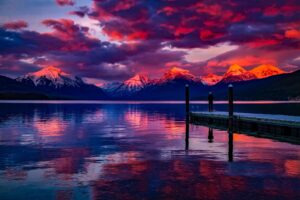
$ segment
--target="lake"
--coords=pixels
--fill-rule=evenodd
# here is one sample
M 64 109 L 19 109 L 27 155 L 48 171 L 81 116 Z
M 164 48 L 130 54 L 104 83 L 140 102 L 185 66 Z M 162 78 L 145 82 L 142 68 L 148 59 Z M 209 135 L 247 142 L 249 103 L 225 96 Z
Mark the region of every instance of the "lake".
M 270 139 L 256 137 L 237 133 L 233 134 L 233 161 L 229 161 L 228 133 L 220 130 L 213 130 L 203 126 L 190 125 L 189 149 L 185 151 L 185 106 L 180 102 L 136 102 L 50 101 L 46 102 L 32 101 L 20 103 L 19 101 L 1 101 L 0 106 L 0 200 L 49 199 L 59 200 L 80 199 L 209 199 L 265 199 L 300 199 L 300 145 L 291 144 Z M 294 115 L 300 117 L 300 103 L 274 102 L 241 102 L 235 106 L 235 111 L 242 112 Z M 194 102 L 191 106 L 192 110 L 207 110 L 207 106 L 202 102 Z M 220 102 L 215 105 L 216 110 L 224 112 L 227 108 L 225 103 Z

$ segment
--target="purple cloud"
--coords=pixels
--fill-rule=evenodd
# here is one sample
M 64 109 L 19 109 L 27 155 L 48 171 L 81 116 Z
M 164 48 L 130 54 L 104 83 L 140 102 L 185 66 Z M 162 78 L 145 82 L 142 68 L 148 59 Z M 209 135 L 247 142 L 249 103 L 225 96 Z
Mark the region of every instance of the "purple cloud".
M 76 3 L 72 0 L 55 0 L 58 5 L 63 6 L 72 6 Z

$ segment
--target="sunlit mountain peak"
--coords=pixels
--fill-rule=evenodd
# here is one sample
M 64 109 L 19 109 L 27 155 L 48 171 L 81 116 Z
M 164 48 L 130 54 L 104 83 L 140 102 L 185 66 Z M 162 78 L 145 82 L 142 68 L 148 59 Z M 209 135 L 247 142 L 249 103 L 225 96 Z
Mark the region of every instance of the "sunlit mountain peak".
M 77 86 L 83 83 L 82 79 L 78 77 L 70 75 L 70 74 L 63 72 L 61 69 L 51 66 L 42 69 L 36 72 L 30 73 L 24 76 L 17 78 L 17 81 L 24 82 L 32 81 L 36 86 L 43 86 L 47 85 L 49 86 L 51 85 L 55 87 L 68 86 Z
M 227 83 L 232 82 L 244 81 L 256 79 L 257 77 L 253 73 L 248 71 L 239 65 L 237 64 L 232 64 L 224 75 L 222 81 L 223 82 Z
M 224 76 L 232 75 L 233 76 L 240 75 L 248 71 L 244 69 L 244 68 L 237 64 L 232 64 L 234 65 L 231 65 L 227 71 Z
M 137 74 L 131 78 L 127 80 L 122 83 L 117 82 L 109 84 L 106 87 L 105 85 L 105 90 L 113 95 L 120 96 L 125 96 L 130 95 L 130 94 L 141 90 L 149 84 L 150 82 L 149 78 L 146 76 L 141 74 Z
M 260 79 L 272 76 L 281 74 L 286 73 L 286 72 L 275 66 L 270 64 L 262 64 L 255 68 L 250 71 L 251 72 L 256 75 L 256 77 Z
M 144 86 L 144 85 L 149 83 L 149 78 L 147 76 L 140 74 L 136 74 L 135 76 L 124 82 L 125 85 L 129 87 L 137 87 Z
M 27 74 L 32 76 L 39 77 L 43 77 L 43 76 L 50 79 L 55 79 L 60 77 L 61 76 L 70 76 L 70 75 L 64 72 L 60 69 L 53 66 L 50 66 L 46 67 L 36 72 L 31 73 Z
M 221 80 L 223 76 L 221 76 L 211 73 L 209 73 L 209 74 L 205 76 L 201 76 L 201 82 L 205 85 L 210 85 L 208 86 L 214 85 L 221 81 Z
M 191 74 L 189 70 L 181 69 L 183 68 L 174 67 L 172 68 L 168 71 L 165 73 L 163 78 L 166 80 L 172 80 L 177 78 L 188 79 L 193 79 L 191 80 L 195 79 L 195 76 L 192 74 Z

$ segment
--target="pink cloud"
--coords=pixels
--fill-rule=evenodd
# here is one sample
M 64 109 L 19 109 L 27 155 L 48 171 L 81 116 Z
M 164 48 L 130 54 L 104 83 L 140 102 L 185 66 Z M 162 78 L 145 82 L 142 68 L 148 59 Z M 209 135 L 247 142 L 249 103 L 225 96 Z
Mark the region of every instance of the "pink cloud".
M 26 28 L 28 27 L 28 23 L 26 21 L 20 20 L 18 21 L 9 22 L 4 24 L 3 24 L 2 28 L 3 27 L 7 29 L 17 30 L 21 29 Z
M 76 3 L 72 0 L 56 0 L 56 3 L 61 6 L 66 6 L 67 5 L 71 6 L 75 4 Z

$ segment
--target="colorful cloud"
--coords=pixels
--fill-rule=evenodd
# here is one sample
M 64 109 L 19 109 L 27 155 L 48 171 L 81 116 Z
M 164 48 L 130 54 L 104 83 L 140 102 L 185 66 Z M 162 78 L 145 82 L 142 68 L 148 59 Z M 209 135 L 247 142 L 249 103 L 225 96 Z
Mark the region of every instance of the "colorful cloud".
M 0 56 L 1 61 L 0 70 L 1 74 L 18 75 L 51 63 L 70 73 L 95 80 L 123 80 L 138 72 L 142 72 L 152 76 L 156 76 L 174 63 L 179 67 L 187 68 L 198 75 L 209 72 L 223 73 L 229 65 L 234 63 L 249 67 L 260 64 L 269 63 L 276 63 L 279 67 L 291 70 L 300 69 L 298 60 L 300 45 L 300 2 L 296 0 L 249 1 L 231 0 L 218 1 L 206 0 L 202 1 L 194 0 L 159 0 L 155 1 L 137 0 L 126 0 L 122 1 L 108 0 L 77 0 L 76 5 L 66 9 L 64 16 L 52 14 L 46 15 L 37 27 L 27 26 L 34 22 L 34 14 L 29 22 L 21 21 L 14 21 L 2 23 L 0 30 Z M 74 5 L 75 1 L 67 0 L 56 0 L 57 5 Z M 218 50 L 212 51 L 225 44 L 225 51 Z M 96 33 L 91 26 L 100 26 Z M 8 63 L 13 66 L 10 71 Z M 203 55 L 208 55 L 206 60 Z
M 56 3 L 61 6 L 66 6 L 67 5 L 71 6 L 75 4 L 73 0 L 56 0 Z
M 4 28 L 7 29 L 15 30 L 19 30 L 25 28 L 29 27 L 28 26 L 28 23 L 27 22 L 22 20 L 17 20 L 19 21 L 14 21 L 5 23 L 1 26 Z

